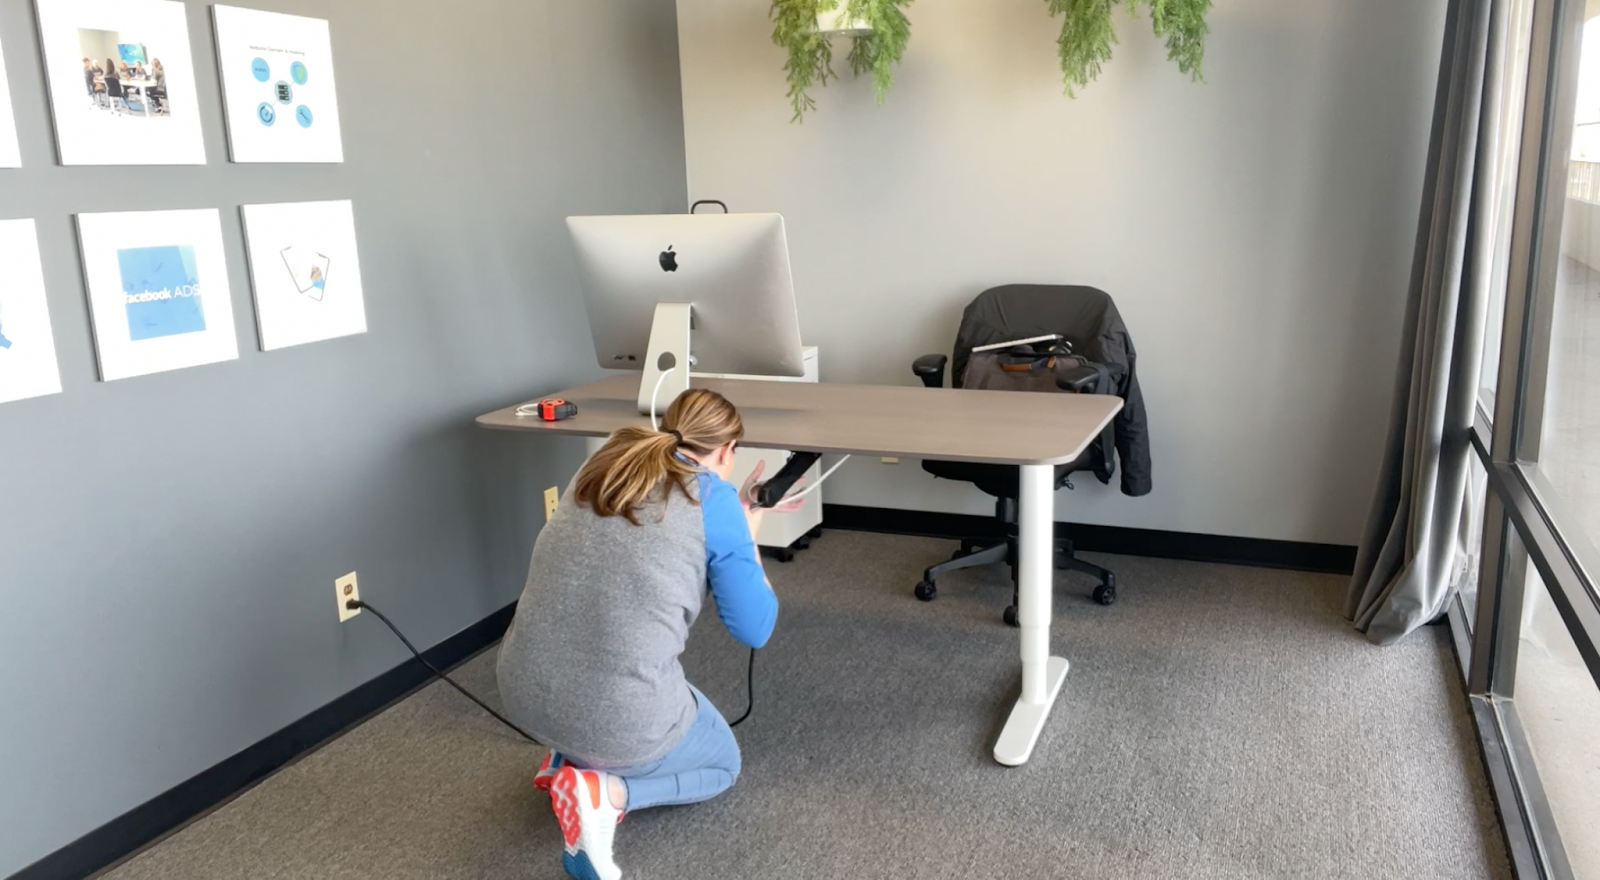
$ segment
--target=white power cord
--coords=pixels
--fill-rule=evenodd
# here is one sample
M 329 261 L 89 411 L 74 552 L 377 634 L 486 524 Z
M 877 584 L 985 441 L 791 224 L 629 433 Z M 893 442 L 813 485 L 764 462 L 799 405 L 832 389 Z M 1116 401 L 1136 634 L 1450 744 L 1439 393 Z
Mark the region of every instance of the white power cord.
M 660 431 L 660 425 L 656 414 L 658 397 L 660 391 L 666 379 L 670 376 L 672 371 L 662 371 L 651 397 L 650 417 L 653 431 Z
M 845 455 L 840 461 L 836 463 L 819 477 L 817 481 L 811 485 L 796 493 L 786 496 L 775 505 L 776 506 L 792 501 L 802 499 L 817 489 L 835 472 L 850 459 L 851 455 Z

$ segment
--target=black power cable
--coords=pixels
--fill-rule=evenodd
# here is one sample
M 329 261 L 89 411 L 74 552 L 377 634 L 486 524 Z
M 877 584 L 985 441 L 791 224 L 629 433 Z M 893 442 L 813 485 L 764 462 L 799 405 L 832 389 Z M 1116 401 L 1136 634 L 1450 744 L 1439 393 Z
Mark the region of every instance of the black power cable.
M 346 607 L 352 610 L 366 610 L 371 612 L 383 622 L 405 646 L 432 674 L 452 687 L 506 726 L 530 742 L 538 744 L 536 739 L 455 681 L 429 661 L 423 655 L 386 615 L 369 603 L 355 599 L 347 600 Z M 751 648 L 747 679 L 747 709 L 738 719 L 730 723 L 730 727 L 736 727 L 748 718 L 753 710 L 753 672 L 756 650 Z
M 736 727 L 748 718 L 753 710 L 753 674 L 756 652 L 756 648 L 751 648 L 747 673 L 747 709 L 737 720 L 730 722 L 730 727 Z
M 537 744 L 537 740 L 517 725 L 506 718 L 456 682 L 424 657 L 399 629 L 379 610 L 370 604 L 360 600 L 352 599 L 345 604 L 352 610 L 363 609 L 371 612 L 376 616 L 390 629 L 421 663 L 437 677 L 450 685 L 502 723 L 529 741 Z

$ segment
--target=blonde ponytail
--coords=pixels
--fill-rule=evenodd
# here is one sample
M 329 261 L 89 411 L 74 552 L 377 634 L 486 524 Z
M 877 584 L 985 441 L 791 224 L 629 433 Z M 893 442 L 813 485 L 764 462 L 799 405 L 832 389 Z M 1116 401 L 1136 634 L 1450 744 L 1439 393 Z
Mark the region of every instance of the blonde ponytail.
M 638 526 L 637 510 L 657 499 L 658 492 L 676 489 L 693 499 L 688 486 L 700 469 L 694 463 L 678 457 L 679 448 L 701 456 L 743 437 L 744 426 L 736 408 L 717 392 L 694 388 L 680 395 L 666 411 L 660 432 L 643 426 L 620 429 L 580 469 L 574 488 L 575 501 L 604 517 L 620 515 Z

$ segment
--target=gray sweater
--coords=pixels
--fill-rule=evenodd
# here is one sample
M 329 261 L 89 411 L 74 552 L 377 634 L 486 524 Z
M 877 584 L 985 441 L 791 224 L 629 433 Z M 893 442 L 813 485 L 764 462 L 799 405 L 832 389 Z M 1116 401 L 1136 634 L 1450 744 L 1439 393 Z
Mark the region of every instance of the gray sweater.
M 735 488 L 712 474 L 702 473 L 692 487 L 699 504 L 675 490 L 639 512 L 637 527 L 621 516 L 601 517 L 574 502 L 565 500 L 536 540 L 526 588 L 500 652 L 497 678 L 507 714 L 544 744 L 588 767 L 623 770 L 660 759 L 676 745 L 696 717 L 697 705 L 678 660 L 710 586 L 721 618 L 735 638 L 755 648 L 765 643 L 775 623 L 778 602 L 767 584 Z

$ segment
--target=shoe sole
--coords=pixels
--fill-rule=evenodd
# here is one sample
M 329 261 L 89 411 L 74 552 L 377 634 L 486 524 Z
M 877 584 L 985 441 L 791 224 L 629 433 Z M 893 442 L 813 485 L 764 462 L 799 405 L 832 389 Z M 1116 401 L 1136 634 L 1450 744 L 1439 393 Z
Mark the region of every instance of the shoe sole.
M 588 786 L 577 769 L 565 767 L 551 777 L 550 801 L 561 831 L 565 847 L 562 864 L 568 876 L 577 880 L 604 880 L 594 864 L 583 838 L 583 821 L 579 798 L 589 795 Z
M 580 790 L 582 783 L 576 772 L 565 770 L 552 777 L 549 789 L 552 807 L 561 829 L 564 841 L 569 850 L 579 848 L 581 839 L 582 823 L 578 799 L 583 794 Z

